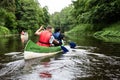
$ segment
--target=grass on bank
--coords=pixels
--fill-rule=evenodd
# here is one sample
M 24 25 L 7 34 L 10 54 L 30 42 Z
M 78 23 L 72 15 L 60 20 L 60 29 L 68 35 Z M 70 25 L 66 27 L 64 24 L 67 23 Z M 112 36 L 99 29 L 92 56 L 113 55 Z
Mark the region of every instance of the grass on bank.
M 0 35 L 9 35 L 10 34 L 10 30 L 8 28 L 1 26 L 0 27 Z
M 64 34 L 68 35 L 72 35 L 70 36 L 78 35 L 85 36 L 89 36 L 93 35 L 94 31 L 91 29 L 93 29 L 93 25 L 91 24 L 82 24 L 78 25 L 69 31 Z
M 105 28 L 101 31 L 96 32 L 94 35 L 96 37 L 104 36 L 105 38 L 105 36 L 110 37 L 120 37 L 120 22 L 116 22 L 118 23 L 113 23 L 115 24 L 110 25 L 106 28 Z
M 68 35 L 72 35 L 70 36 L 76 35 L 87 36 L 91 36 L 98 37 L 102 36 L 106 37 L 104 36 L 111 37 L 120 37 L 120 21 L 113 24 L 109 25 L 107 25 L 105 26 L 107 27 L 102 29 L 102 30 L 95 32 L 94 29 L 95 28 L 97 28 L 97 24 L 96 27 L 94 26 L 93 28 L 93 25 L 91 24 L 82 24 L 78 25 L 69 31 L 64 34 Z M 102 25 L 101 26 L 102 28 Z

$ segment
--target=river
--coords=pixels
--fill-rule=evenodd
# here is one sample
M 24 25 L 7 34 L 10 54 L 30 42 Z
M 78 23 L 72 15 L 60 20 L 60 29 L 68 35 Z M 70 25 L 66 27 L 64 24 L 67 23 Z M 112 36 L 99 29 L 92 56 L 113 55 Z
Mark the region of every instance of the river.
M 91 37 L 84 37 L 76 36 L 73 38 L 66 38 L 66 45 L 69 40 L 76 42 L 78 48 L 77 49 L 73 49 L 69 52 L 65 54 L 60 54 L 45 58 L 40 58 L 28 60 L 24 60 L 23 54 L 24 44 L 22 44 L 19 36 L 15 36 L 13 37 L 0 37 L 0 80 L 119 80 L 120 78 L 120 43 L 108 42 L 101 41 Z M 36 39 L 37 38 L 32 37 L 28 39 L 32 39 L 35 43 Z

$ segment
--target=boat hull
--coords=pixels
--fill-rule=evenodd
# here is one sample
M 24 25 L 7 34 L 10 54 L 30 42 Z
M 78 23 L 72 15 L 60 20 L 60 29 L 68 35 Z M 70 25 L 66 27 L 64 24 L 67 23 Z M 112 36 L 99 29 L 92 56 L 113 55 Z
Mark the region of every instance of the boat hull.
M 30 59 L 42 57 L 46 57 L 54 55 L 60 53 L 62 51 L 48 53 L 38 53 L 27 51 L 25 51 L 24 54 L 24 59 L 27 59 L 25 60 Z
M 30 59 L 34 58 L 43 57 L 54 55 L 61 52 L 61 47 L 60 46 L 56 47 L 47 47 L 39 46 L 30 40 L 29 40 L 26 45 L 24 51 L 24 59 Z

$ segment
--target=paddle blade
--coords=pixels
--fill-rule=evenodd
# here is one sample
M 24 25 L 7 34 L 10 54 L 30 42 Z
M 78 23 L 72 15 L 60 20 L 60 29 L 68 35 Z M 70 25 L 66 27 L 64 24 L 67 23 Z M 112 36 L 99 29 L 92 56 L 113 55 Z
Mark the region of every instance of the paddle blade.
M 69 43 L 70 47 L 71 48 L 75 48 L 76 47 L 76 43 L 72 42 Z
M 69 51 L 66 47 L 62 46 L 61 45 L 61 49 L 63 50 L 63 53 L 69 52 Z

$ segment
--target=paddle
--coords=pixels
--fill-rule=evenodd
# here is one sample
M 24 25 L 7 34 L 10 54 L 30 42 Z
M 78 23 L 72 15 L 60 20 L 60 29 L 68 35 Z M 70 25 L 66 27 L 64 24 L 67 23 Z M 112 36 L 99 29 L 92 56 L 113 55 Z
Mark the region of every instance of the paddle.
M 74 42 L 69 42 L 69 43 L 70 48 L 75 48 L 76 47 L 76 43 Z
M 70 51 L 66 48 L 67 47 L 62 46 L 61 47 L 62 51 L 63 49 L 63 53 L 66 53 Z
M 75 48 L 76 47 L 76 43 L 74 42 L 69 42 L 70 49 L 71 48 Z M 70 51 L 64 46 L 61 46 L 61 48 L 63 51 L 63 53 L 66 53 Z

